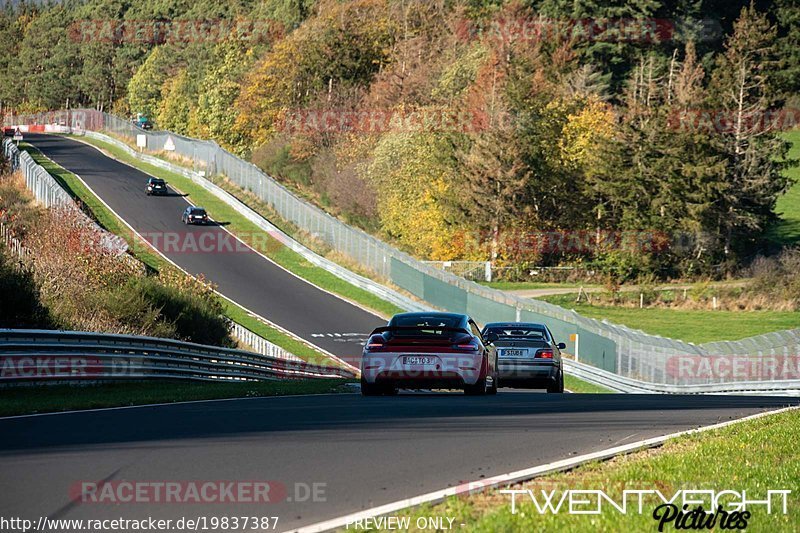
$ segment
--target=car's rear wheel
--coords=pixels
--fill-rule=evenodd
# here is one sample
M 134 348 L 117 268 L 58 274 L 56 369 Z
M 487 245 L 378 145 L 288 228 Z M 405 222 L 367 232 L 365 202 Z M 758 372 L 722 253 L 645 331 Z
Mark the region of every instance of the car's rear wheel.
M 464 393 L 471 396 L 484 395 L 487 393 L 487 380 L 485 376 L 483 376 L 473 385 L 465 385 L 464 389 Z
M 499 373 L 497 369 L 497 365 L 495 365 L 495 370 L 492 377 L 492 382 L 488 390 L 487 389 L 487 394 L 496 395 L 498 391 L 499 383 Z
M 362 377 L 361 382 L 361 392 L 362 396 L 378 396 L 382 394 L 385 388 L 379 385 L 366 382 Z
M 564 379 L 563 370 L 560 370 L 557 380 L 549 385 L 547 389 L 548 393 L 564 393 Z

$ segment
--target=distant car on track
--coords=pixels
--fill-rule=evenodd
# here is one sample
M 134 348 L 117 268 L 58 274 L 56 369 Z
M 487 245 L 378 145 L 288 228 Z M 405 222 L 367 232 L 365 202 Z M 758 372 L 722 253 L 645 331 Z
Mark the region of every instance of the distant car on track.
M 167 190 L 166 183 L 163 179 L 157 178 L 149 178 L 146 187 L 145 191 L 147 195 L 167 195 Z
M 182 222 L 187 225 L 192 224 L 207 224 L 209 220 L 207 213 L 204 208 L 200 207 L 190 206 L 183 213 L 182 218 Z
M 136 119 L 131 120 L 134 124 L 144 130 L 153 130 L 153 124 L 148 117 L 141 113 L 137 113 Z
M 497 357 L 491 339 L 484 338 L 475 322 L 468 315 L 436 312 L 417 312 L 396 314 L 385 327 L 379 327 L 372 332 L 364 348 L 361 366 L 361 391 L 364 396 L 396 394 L 398 388 L 424 389 L 441 388 L 449 389 L 458 388 L 470 395 L 495 394 L 497 390 Z
M 564 379 L 562 359 L 560 350 L 566 347 L 564 343 L 556 343 L 548 327 L 544 324 L 530 323 L 515 323 L 490 323 L 485 325 L 482 334 L 493 338 L 498 354 L 499 386 L 510 386 L 522 388 L 546 388 L 548 393 L 562 393 L 564 389 Z

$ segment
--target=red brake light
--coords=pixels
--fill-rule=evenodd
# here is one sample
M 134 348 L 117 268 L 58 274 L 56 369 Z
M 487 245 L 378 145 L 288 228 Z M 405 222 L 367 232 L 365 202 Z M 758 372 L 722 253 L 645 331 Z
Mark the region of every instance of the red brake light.
M 535 357 L 538 358 L 542 358 L 553 359 L 554 355 L 553 351 L 549 349 L 544 349 L 542 350 L 538 350 Z
M 456 348 L 462 350 L 475 351 L 479 349 L 479 347 L 477 343 L 473 341 L 472 342 L 465 344 L 458 344 L 457 343 Z
M 384 347 L 385 341 L 383 337 L 379 335 L 371 336 L 366 346 L 366 350 L 377 349 Z

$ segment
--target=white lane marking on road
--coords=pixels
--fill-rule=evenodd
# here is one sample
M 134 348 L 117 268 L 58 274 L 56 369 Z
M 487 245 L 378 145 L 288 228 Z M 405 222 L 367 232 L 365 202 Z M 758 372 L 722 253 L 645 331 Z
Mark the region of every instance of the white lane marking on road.
M 617 442 L 612 443 L 612 447 L 620 444 L 626 440 L 639 434 L 640 433 L 634 433 L 615 441 Z
M 181 401 L 161 403 L 155 403 L 88 409 L 38 413 L 0 417 L 0 421 L 6 420 L 28 418 L 72 414 L 134 409 L 153 407 L 158 407 L 200 403 L 223 402 L 241 400 L 260 400 L 276 398 L 290 398 L 321 396 L 346 395 L 352 395 L 358 393 L 345 392 L 341 393 L 300 394 L 277 395 L 254 397 L 239 397 Z
M 569 469 L 591 461 L 604 460 L 619 455 L 659 446 L 668 440 L 685 435 L 699 433 L 722 428 L 738 423 L 788 411 L 800 409 L 800 406 L 795 405 L 707 426 L 642 440 L 621 446 L 611 448 L 526 469 L 474 481 L 394 502 L 291 530 L 294 533 L 317 533 L 345 527 L 354 521 L 388 514 L 427 503 L 436 504 L 448 497 L 466 493 L 474 493 L 498 486 L 522 482 L 546 474 Z
M 301 342 L 310 346 L 325 355 L 357 373 L 361 371 L 356 367 L 348 363 L 339 357 L 299 336 L 233 300 L 216 289 L 213 289 L 216 294 L 243 309 L 252 316 L 262 321 L 266 324 Z M 137 237 L 165 260 L 189 276 L 195 277 L 167 256 L 160 250 L 147 240 L 129 223 L 114 210 L 94 191 L 80 175 L 66 169 L 74 175 L 95 198 L 99 201 Z M 151 175 L 143 171 L 107 155 L 100 149 L 84 141 L 73 139 L 95 149 L 103 155 L 146 174 Z M 183 192 L 171 186 L 188 204 L 192 205 L 188 198 Z M 303 279 L 261 254 L 266 259 L 299 279 Z M 62 166 L 50 158 L 37 148 L 43 156 L 57 166 Z M 238 241 L 250 248 L 247 244 L 240 240 L 234 235 L 228 232 Z M 316 287 L 324 292 L 329 291 Z M 307 280 L 303 280 L 310 284 Z
M 359 308 L 368 313 L 382 319 L 387 319 L 376 311 L 368 308 L 357 302 L 323 288 L 302 277 L 276 262 L 240 239 L 225 227 L 220 225 L 221 229 L 229 234 L 246 247 L 266 260 L 298 279 L 314 287 L 319 290 Z M 80 139 L 72 139 L 95 149 L 103 155 L 135 170 L 152 177 L 158 177 L 115 157 L 111 154 L 106 152 L 100 148 Z M 173 185 L 169 185 L 177 192 L 178 192 L 189 205 L 193 205 L 189 199 L 189 194 L 182 192 Z M 265 233 L 270 234 L 270 232 L 259 228 Z M 212 195 L 215 193 L 209 191 Z

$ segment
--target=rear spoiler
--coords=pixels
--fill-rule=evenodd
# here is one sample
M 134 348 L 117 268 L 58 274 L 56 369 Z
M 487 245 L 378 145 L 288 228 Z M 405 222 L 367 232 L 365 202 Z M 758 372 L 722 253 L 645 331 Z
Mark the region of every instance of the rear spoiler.
M 374 329 L 370 335 L 379 334 L 386 332 L 401 331 L 416 331 L 428 329 L 452 332 L 463 333 L 471 335 L 471 332 L 464 328 L 445 327 L 427 326 L 385 326 Z

